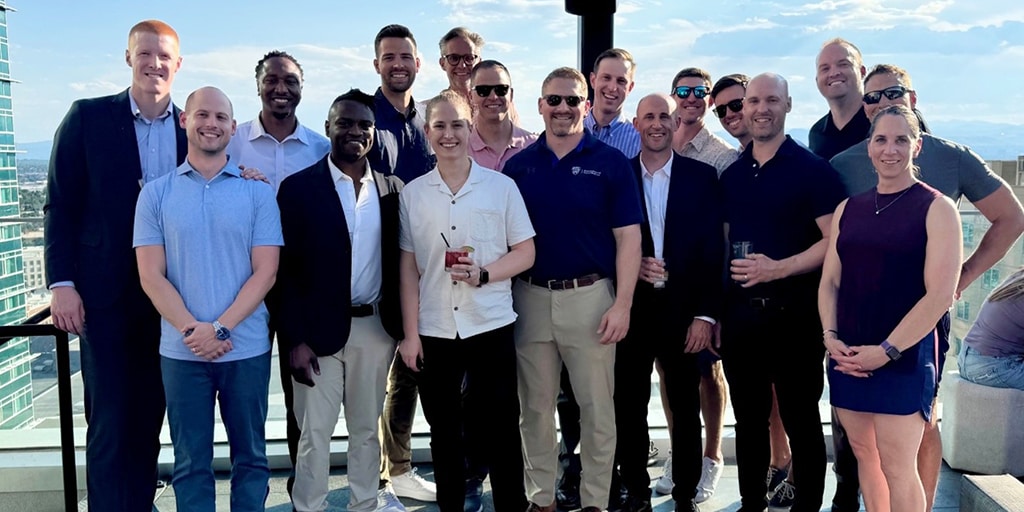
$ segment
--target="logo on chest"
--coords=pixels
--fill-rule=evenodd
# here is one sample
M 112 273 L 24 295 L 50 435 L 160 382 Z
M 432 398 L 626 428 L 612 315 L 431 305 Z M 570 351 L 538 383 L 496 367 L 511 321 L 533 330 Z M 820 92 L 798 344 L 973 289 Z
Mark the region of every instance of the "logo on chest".
M 601 172 L 599 171 L 587 169 L 582 169 L 578 166 L 572 166 L 571 171 L 572 175 L 576 176 L 581 174 L 586 175 L 601 176 Z

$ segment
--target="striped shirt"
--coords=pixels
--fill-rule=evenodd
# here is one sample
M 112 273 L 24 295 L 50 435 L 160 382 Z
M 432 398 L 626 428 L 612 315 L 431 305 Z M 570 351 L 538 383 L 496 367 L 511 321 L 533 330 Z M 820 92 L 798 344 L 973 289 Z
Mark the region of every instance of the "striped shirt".
M 584 120 L 584 127 L 599 140 L 617 149 L 630 159 L 638 155 L 640 151 L 640 135 L 622 112 L 606 126 L 599 127 L 592 109 Z

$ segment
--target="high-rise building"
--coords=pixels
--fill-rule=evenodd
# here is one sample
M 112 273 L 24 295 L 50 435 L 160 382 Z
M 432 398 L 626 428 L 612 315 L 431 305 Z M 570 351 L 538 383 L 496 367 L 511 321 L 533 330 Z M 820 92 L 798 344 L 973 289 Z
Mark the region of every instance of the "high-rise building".
M 13 111 L 7 25 L 7 15 L 11 11 L 5 0 L 0 0 L 0 325 L 8 325 L 20 322 L 25 318 L 26 306 L 21 235 L 21 226 L 16 220 L 20 215 L 17 173 L 15 157 Z M 0 347 L 0 429 L 10 429 L 25 426 L 33 420 L 30 346 L 28 338 L 16 338 Z

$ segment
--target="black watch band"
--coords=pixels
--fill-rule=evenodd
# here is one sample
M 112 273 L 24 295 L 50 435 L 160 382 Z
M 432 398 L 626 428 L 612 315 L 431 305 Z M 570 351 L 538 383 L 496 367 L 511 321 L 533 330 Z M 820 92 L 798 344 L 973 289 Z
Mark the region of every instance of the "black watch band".
M 489 282 L 489 273 L 486 269 L 481 267 L 479 270 L 479 284 L 476 286 L 479 287 Z

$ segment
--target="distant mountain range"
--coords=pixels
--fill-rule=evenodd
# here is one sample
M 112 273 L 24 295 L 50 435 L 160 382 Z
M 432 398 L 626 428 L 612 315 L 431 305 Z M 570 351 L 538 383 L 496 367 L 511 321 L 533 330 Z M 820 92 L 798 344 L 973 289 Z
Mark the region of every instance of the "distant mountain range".
M 984 122 L 928 122 L 933 134 L 968 146 L 987 160 L 1016 160 L 1019 155 L 1024 155 L 1024 125 L 988 123 Z M 49 160 L 52 141 L 33 142 L 16 144 L 18 160 Z M 807 141 L 808 129 L 795 129 L 788 132 L 792 137 L 804 143 Z M 725 133 L 718 133 L 727 139 L 731 140 Z M 711 120 L 716 129 L 717 121 Z

